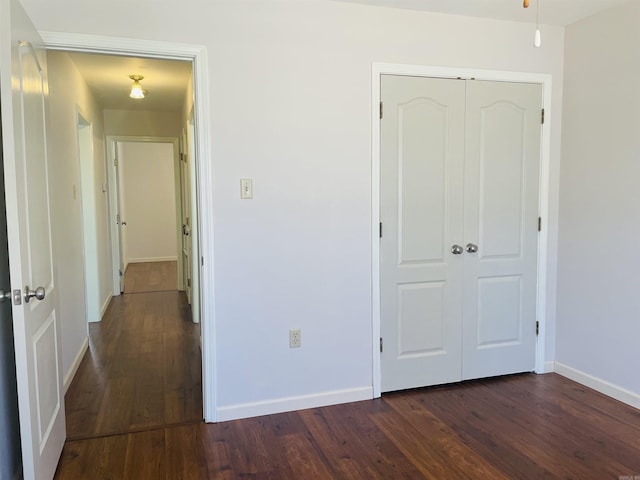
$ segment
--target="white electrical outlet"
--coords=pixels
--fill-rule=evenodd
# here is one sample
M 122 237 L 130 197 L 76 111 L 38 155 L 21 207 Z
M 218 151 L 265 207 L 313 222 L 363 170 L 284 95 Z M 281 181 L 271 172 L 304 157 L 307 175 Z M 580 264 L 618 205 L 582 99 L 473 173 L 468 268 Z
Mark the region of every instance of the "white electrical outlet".
M 292 348 L 297 348 L 301 347 L 301 330 L 299 329 L 290 329 L 289 332 L 289 347 Z

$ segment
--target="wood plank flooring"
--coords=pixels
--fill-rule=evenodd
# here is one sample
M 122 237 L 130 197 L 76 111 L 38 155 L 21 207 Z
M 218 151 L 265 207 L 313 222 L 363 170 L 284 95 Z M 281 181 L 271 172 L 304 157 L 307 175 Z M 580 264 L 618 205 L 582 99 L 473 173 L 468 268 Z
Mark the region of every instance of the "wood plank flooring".
M 134 293 L 177 290 L 177 261 L 166 261 L 164 262 L 155 262 L 133 263 L 128 264 L 124 276 L 124 293 Z
M 617 480 L 622 477 L 640 475 L 640 411 L 627 406 L 555 374 L 540 376 L 528 374 L 416 390 L 386 395 L 380 399 L 215 424 L 196 423 L 66 443 L 56 477 L 60 479 L 293 479 L 577 479 Z
M 127 294 L 113 298 L 102 322 L 89 324 L 90 346 L 65 397 L 66 407 L 67 435 L 69 440 L 144 430 L 149 428 L 202 420 L 201 358 L 199 325 L 193 324 L 190 317 L 190 308 L 182 291 Z

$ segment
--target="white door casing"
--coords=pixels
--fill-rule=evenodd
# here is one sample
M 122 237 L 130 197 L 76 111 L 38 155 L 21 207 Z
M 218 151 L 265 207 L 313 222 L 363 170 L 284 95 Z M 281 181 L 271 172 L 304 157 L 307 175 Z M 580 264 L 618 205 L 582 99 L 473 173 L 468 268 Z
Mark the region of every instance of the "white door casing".
M 536 276 L 541 86 L 536 84 L 471 81 L 383 75 L 381 81 L 384 117 L 380 122 L 380 213 L 385 232 L 380 241 L 380 290 L 381 334 L 384 338 L 382 389 L 386 391 L 531 370 L 534 366 L 536 303 Z M 429 270 L 441 272 L 433 278 L 428 275 Z M 452 253 L 454 243 L 459 251 Z
M 130 253 L 127 248 L 127 237 L 129 225 L 126 212 L 126 198 L 124 184 L 124 170 L 122 162 L 123 154 L 122 149 L 123 143 L 170 143 L 173 147 L 174 175 L 176 189 L 180 185 L 180 164 L 178 154 L 178 139 L 170 137 L 120 136 L 107 136 L 106 141 L 108 151 L 107 160 L 107 169 L 109 200 L 110 238 L 112 257 L 112 279 L 114 296 L 120 295 L 124 290 L 124 274 L 130 259 Z M 180 248 L 182 233 L 181 228 L 176 228 L 176 236 L 179 240 L 177 256 L 178 260 L 178 280 L 180 285 L 182 260 Z M 176 190 L 176 222 L 181 221 L 181 205 L 180 192 Z
M 193 177 L 199 188 L 192 190 L 195 195 L 195 212 L 201 213 L 198 226 L 198 236 L 200 244 L 198 267 L 201 291 L 214 292 L 214 241 L 212 208 L 214 204 L 213 193 L 214 189 L 213 162 L 211 156 L 211 142 L 208 61 L 206 47 L 197 45 L 126 38 L 52 32 L 41 32 L 48 49 L 149 57 L 187 60 L 193 62 L 194 102 L 195 129 L 194 146 L 195 151 L 193 169 L 198 173 Z M 203 410 L 205 421 L 214 423 L 218 417 L 217 399 L 216 341 L 215 294 L 200 296 L 202 348 Z
M 538 234 L 537 295 L 537 318 L 539 325 L 539 335 L 536 342 L 535 361 L 535 373 L 544 373 L 549 371 L 549 365 L 545 362 L 546 332 L 547 321 L 553 322 L 553 312 L 547 312 L 547 299 L 549 275 L 553 275 L 553 268 L 549 269 L 548 261 L 553 260 L 554 245 L 553 240 L 557 232 L 557 218 L 552 213 L 558 204 L 551 194 L 551 152 L 552 110 L 552 76 L 548 74 L 435 66 L 380 63 L 373 62 L 371 73 L 371 150 L 372 154 L 371 197 L 371 269 L 372 353 L 372 371 L 373 397 L 381 397 L 381 364 L 380 341 L 381 324 L 380 305 L 380 248 L 379 233 L 380 211 L 380 132 L 379 112 L 381 96 L 380 81 L 382 74 L 440 78 L 457 78 L 524 83 L 535 83 L 542 86 L 545 121 L 542 127 L 541 150 L 539 212 L 542 219 L 542 231 Z
M 99 290 L 99 272 L 98 261 L 96 211 L 95 170 L 93 152 L 93 125 L 81 111 L 76 106 L 76 130 L 78 146 L 78 157 L 80 176 L 80 193 L 82 217 L 82 236 L 84 252 L 84 278 L 86 311 L 86 321 L 91 322 L 101 321 L 101 310 Z
M 2 0 L 0 61 L 3 143 L 10 270 L 13 291 L 42 286 L 46 296 L 40 301 L 34 298 L 26 303 L 23 290 L 21 303 L 13 302 L 13 317 L 22 451 L 25 480 L 52 478 L 65 440 L 65 426 L 61 355 L 60 330 L 57 315 L 57 293 L 55 284 L 48 188 L 48 164 L 46 142 L 46 103 L 48 94 L 45 53 L 37 32 L 16 0 Z

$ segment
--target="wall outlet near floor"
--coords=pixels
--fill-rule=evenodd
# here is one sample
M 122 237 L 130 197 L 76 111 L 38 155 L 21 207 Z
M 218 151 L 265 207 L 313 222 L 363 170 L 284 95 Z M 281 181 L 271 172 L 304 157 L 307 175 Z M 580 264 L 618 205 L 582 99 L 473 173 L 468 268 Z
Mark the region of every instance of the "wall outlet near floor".
M 299 329 L 290 329 L 289 332 L 289 347 L 292 348 L 297 348 L 301 347 L 301 330 Z

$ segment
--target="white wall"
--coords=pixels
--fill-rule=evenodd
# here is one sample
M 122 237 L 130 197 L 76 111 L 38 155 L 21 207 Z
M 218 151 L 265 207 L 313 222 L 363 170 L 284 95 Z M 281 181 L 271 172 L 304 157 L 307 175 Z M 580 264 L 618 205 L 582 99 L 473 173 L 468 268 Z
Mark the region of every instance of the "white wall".
M 104 125 L 105 135 L 110 136 L 139 136 L 162 137 L 173 137 L 178 138 L 181 133 L 181 112 L 142 111 L 136 111 L 104 109 Z
M 317 403 L 347 398 L 350 392 L 370 393 L 372 382 L 371 257 L 371 62 L 385 62 L 548 73 L 553 75 L 551 178 L 551 217 L 545 222 L 551 229 L 547 302 L 547 360 L 553 360 L 555 333 L 555 283 L 557 199 L 560 140 L 564 30 L 545 27 L 543 48 L 532 48 L 532 25 L 314 0 L 210 1 L 185 0 L 163 9 L 149 8 L 149 2 L 131 3 L 23 0 L 38 29 L 96 34 L 201 44 L 207 47 L 210 66 L 212 157 L 215 179 L 214 205 L 205 205 L 205 213 L 215 217 L 215 290 L 216 306 L 216 353 L 218 400 L 223 418 L 292 407 L 301 397 Z M 254 200 L 239 200 L 239 178 L 254 178 Z M 288 349 L 288 328 L 302 328 L 302 349 Z M 211 261 L 211 252 L 204 252 L 205 261 Z
M 640 94 L 638 87 L 640 68 L 638 49 L 640 42 L 640 2 L 630 2 L 625 5 L 592 17 L 567 28 L 565 56 L 566 60 L 559 235 L 557 361 L 579 373 L 585 374 L 636 394 L 636 404 L 640 407 L 640 384 L 638 346 L 640 335 L 640 295 L 638 275 L 640 271 L 640 250 L 634 245 L 640 234 L 640 212 L 638 208 L 638 184 L 640 177 Z
M 63 370 L 66 378 L 87 338 L 87 328 L 85 320 L 84 276 L 80 186 L 81 182 L 78 152 L 76 105 L 93 127 L 94 176 L 95 194 L 95 222 L 97 245 L 99 296 L 101 305 L 106 305 L 111 295 L 111 283 L 107 194 L 102 191 L 102 185 L 106 180 L 102 112 L 69 56 L 60 52 L 48 52 L 49 81 L 49 157 L 52 163 L 50 174 L 52 205 L 52 225 L 58 266 L 56 279 L 59 291 Z
M 177 256 L 175 179 L 174 172 L 174 145 L 170 143 L 128 142 L 119 142 L 119 164 L 122 175 L 122 194 L 124 198 L 122 213 L 123 220 L 127 222 L 124 250 L 126 257 L 123 263 L 175 260 Z

